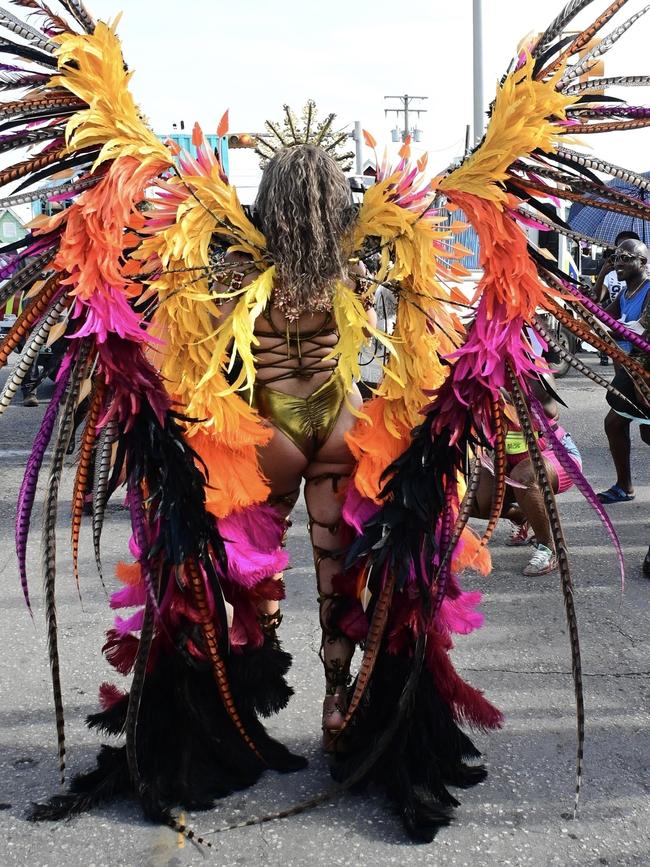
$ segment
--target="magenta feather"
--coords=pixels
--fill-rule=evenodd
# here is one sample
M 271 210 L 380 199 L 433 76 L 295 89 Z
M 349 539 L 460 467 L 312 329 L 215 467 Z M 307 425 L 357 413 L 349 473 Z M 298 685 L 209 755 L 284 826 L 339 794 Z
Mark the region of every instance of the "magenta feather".
M 15 538 L 21 584 L 28 609 L 31 613 L 26 567 L 26 552 L 30 521 L 40 471 L 46 450 L 50 442 L 56 419 L 71 373 L 71 355 L 64 361 L 51 399 L 33 444 L 19 492 L 15 530 Z
M 218 520 L 219 531 L 224 541 L 228 565 L 228 578 L 240 586 L 251 588 L 261 581 L 286 568 L 289 561 L 288 555 L 282 547 L 282 539 L 286 525 L 284 521 L 275 509 L 267 505 L 255 505 Z
M 365 524 L 373 518 L 379 511 L 380 507 L 372 500 L 362 495 L 357 488 L 355 484 L 350 484 L 347 489 L 342 511 L 342 517 L 345 523 L 351 527 L 360 535 L 363 531 Z
M 530 400 L 536 418 L 544 430 L 544 438 L 553 451 L 562 467 L 588 502 L 596 512 L 607 531 L 614 545 L 618 558 L 622 587 L 624 584 L 625 574 L 624 557 L 619 539 L 609 516 L 598 499 L 596 494 L 576 462 L 555 435 L 541 404 L 532 394 Z

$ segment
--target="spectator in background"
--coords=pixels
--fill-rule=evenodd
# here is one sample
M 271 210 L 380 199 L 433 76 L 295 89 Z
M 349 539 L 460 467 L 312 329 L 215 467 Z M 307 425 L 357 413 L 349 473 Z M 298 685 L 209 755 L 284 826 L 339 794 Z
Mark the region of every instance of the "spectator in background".
M 642 402 L 637 414 L 631 404 L 640 405 L 640 399 L 633 380 L 625 370 L 616 364 L 612 384 L 627 400 L 610 393 L 605 397 L 611 408 L 605 419 L 604 425 L 616 473 L 616 482 L 608 489 L 597 495 L 602 503 L 609 504 L 630 501 L 635 497 L 632 481 L 630 460 L 631 444 L 630 428 L 632 421 L 641 419 L 644 415 Z M 619 245 L 613 258 L 618 279 L 624 286 L 607 310 L 613 317 L 640 332 L 646 319 L 650 302 L 650 281 L 647 276 L 648 266 L 648 248 L 638 240 L 626 239 Z M 643 422 L 640 426 L 641 437 L 644 442 L 650 444 L 650 425 Z M 630 354 L 633 346 L 629 341 L 617 340 L 619 347 Z
M 512 414 L 508 412 L 508 432 L 506 438 L 507 476 L 514 484 L 508 484 L 502 514 L 511 524 L 510 536 L 506 544 L 510 546 L 533 546 L 528 564 L 523 569 L 523 575 L 535 577 L 545 575 L 557 568 L 557 561 L 549 519 L 545 509 L 543 497 L 521 428 Z M 557 402 L 549 393 L 540 379 L 532 384 L 532 392 L 542 404 L 554 436 L 562 444 L 578 467 L 582 464 L 580 454 L 572 438 L 558 423 L 559 409 Z M 571 489 L 573 483 L 571 477 L 561 465 L 552 446 L 538 429 L 538 442 L 551 488 L 556 495 Z M 486 519 L 490 515 L 494 482 L 492 470 L 485 467 L 481 470 L 481 476 L 471 516 Z M 550 374 L 544 374 L 544 378 L 552 388 L 555 382 Z
M 646 341 L 650 342 L 650 302 L 647 302 L 640 319 L 640 325 L 643 330 L 642 335 Z M 648 371 L 650 371 L 650 352 L 646 352 L 633 346 L 630 354 Z M 650 406 L 644 396 L 636 389 L 637 404 L 641 409 L 645 411 L 646 415 L 650 416 Z M 642 571 L 646 578 L 650 578 L 650 545 L 642 565 Z M 650 428 L 649 424 L 641 419 L 639 421 L 641 426 L 642 438 L 647 445 L 649 438 L 643 434 Z
M 614 302 L 619 293 L 625 286 L 625 282 L 618 278 L 613 258 L 616 250 L 607 250 L 603 258 L 603 263 L 593 289 L 595 301 L 602 306 L 607 306 Z M 632 231 L 622 231 L 615 238 L 615 249 L 625 240 L 640 240 L 638 234 Z M 605 366 L 610 363 L 607 354 L 600 352 L 600 363 Z
M 37 395 L 37 390 L 41 380 L 38 361 L 38 355 L 22 383 L 21 389 L 23 398 L 22 405 L 25 407 L 39 407 L 39 402 Z
M 357 384 L 364 400 L 372 398 L 375 390 L 383 379 L 383 366 L 387 361 L 385 347 L 372 337 L 361 351 L 359 361 L 361 370 L 362 380 Z M 388 286 L 378 285 L 375 293 L 374 308 L 377 319 L 377 328 L 391 335 L 396 322 L 397 300 L 394 294 Z
M 615 301 L 617 296 L 625 287 L 625 281 L 618 276 L 614 260 L 615 250 L 609 250 L 605 256 L 593 290 L 595 300 L 603 306 L 607 306 Z M 638 234 L 632 231 L 622 231 L 615 237 L 615 249 L 624 241 L 629 240 L 641 241 Z

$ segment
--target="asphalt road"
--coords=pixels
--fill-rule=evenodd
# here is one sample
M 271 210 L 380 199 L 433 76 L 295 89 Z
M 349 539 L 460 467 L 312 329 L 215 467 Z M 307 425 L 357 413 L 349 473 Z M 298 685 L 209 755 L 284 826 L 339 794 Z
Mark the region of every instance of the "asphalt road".
M 322 678 L 317 653 L 319 641 L 314 582 L 303 507 L 299 506 L 289 542 L 295 567 L 287 575 L 288 596 L 281 638 L 295 657 L 290 679 L 297 692 L 288 709 L 270 724 L 271 732 L 311 759 L 307 771 L 285 777 L 269 772 L 255 789 L 222 800 L 212 812 L 185 816 L 188 823 L 214 841 L 214 850 L 199 850 L 167 830 L 144 823 L 136 804 L 125 800 L 64 823 L 31 825 L 24 818 L 28 804 L 58 791 L 55 733 L 40 590 L 39 533 L 41 496 L 35 511 L 29 556 L 34 622 L 26 611 L 18 582 L 13 539 L 13 514 L 23 466 L 45 402 L 37 409 L 10 407 L 0 425 L 0 456 L 3 468 L 0 496 L 0 809 L 0 867 L 55 865 L 177 867 L 188 865 L 435 865 L 646 865 L 650 863 L 650 745 L 648 739 L 650 679 L 648 604 L 650 581 L 641 576 L 640 564 L 650 540 L 650 454 L 635 434 L 633 458 L 637 495 L 635 502 L 609 507 L 626 553 L 627 579 L 622 593 L 611 545 L 590 507 L 572 490 L 559 499 L 570 548 L 583 657 L 587 717 L 585 771 L 579 820 L 570 819 L 574 784 L 575 716 L 567 636 L 558 577 L 524 578 L 525 551 L 503 547 L 507 528 L 499 526 L 492 547 L 494 570 L 488 579 L 466 574 L 463 585 L 484 591 L 485 628 L 459 641 L 453 657 L 460 671 L 505 711 L 506 723 L 501 733 L 475 736 L 486 757 L 490 775 L 482 785 L 461 794 L 456 822 L 428 846 L 411 845 L 381 795 L 350 795 L 298 817 L 218 835 L 209 833 L 220 826 L 288 806 L 323 790 L 328 786 L 326 763 L 318 747 Z M 85 528 L 82 545 L 82 605 L 73 584 L 67 527 L 72 472 L 68 471 L 61 493 L 58 596 L 63 687 L 66 709 L 69 774 L 92 764 L 98 738 L 83 727 L 84 715 L 95 709 L 98 684 L 115 676 L 100 654 L 103 633 L 112 619 L 94 568 L 90 530 Z M 583 452 L 585 472 L 597 490 L 614 481 L 602 430 L 605 398 L 597 387 L 571 374 L 559 384 L 569 408 L 562 417 Z M 115 497 L 109 508 L 102 549 L 107 568 L 124 555 L 128 518 Z

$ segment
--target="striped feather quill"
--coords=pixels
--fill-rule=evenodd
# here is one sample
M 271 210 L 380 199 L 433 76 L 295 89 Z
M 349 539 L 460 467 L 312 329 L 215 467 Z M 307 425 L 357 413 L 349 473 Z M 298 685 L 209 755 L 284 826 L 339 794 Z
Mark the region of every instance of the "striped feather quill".
M 576 781 L 574 808 L 574 818 L 577 816 L 582 775 L 585 723 L 581 657 L 577 621 L 567 549 L 554 495 L 549 481 L 528 408 L 518 380 L 509 363 L 507 369 L 510 386 L 510 392 L 526 441 L 538 484 L 542 493 L 554 543 L 560 574 L 570 643 L 576 703 L 577 733 Z
M 43 577 L 47 639 L 54 699 L 60 774 L 62 785 L 65 781 L 65 726 L 59 662 L 57 620 L 55 591 L 56 569 L 56 521 L 59 487 L 64 458 L 68 447 L 73 428 L 74 416 L 81 384 L 86 375 L 91 344 L 85 340 L 80 345 L 71 373 L 67 396 L 62 410 L 58 433 L 52 455 L 43 511 L 42 546 Z
M 18 18 L 6 9 L 0 7 L 0 25 L 15 34 L 43 50 L 51 54 L 55 52 L 57 46 L 40 32 L 30 25 Z
M 21 385 L 37 358 L 40 350 L 44 345 L 51 329 L 59 319 L 67 301 L 67 298 L 61 298 L 49 312 L 42 324 L 34 335 L 21 355 L 0 396 L 0 417 L 11 403 Z
M 500 399 L 494 396 L 491 401 L 495 432 L 494 441 L 494 477 L 491 508 L 487 526 L 481 539 L 481 546 L 487 545 L 501 517 L 506 493 L 506 470 L 507 466 L 506 455 L 506 427 Z
M 592 2 L 592 0 L 570 0 L 562 10 L 551 23 L 536 42 L 533 52 L 533 56 L 537 57 L 548 48 L 557 37 L 560 36 L 570 21 Z
M 96 185 L 102 180 L 102 177 L 93 175 L 85 178 L 68 183 L 58 185 L 54 188 L 50 185 L 23 193 L 10 196 L 0 200 L 0 208 L 8 208 L 42 199 L 48 200 L 54 197 L 77 193 Z
M 568 95 L 573 95 L 585 92 L 591 90 L 602 90 L 608 87 L 614 86 L 619 87 L 635 87 L 648 86 L 650 83 L 650 76 L 610 76 L 577 83 L 569 86 L 564 89 L 564 93 Z
M 580 62 L 567 69 L 567 71 L 561 79 L 558 86 L 561 90 L 566 83 L 580 76 L 588 71 L 596 59 L 606 54 L 621 37 L 628 31 L 630 27 L 650 9 L 650 5 L 647 5 L 632 16 L 601 40 L 582 58 Z
M 72 367 L 68 365 L 62 368 L 53 393 L 33 444 L 19 492 L 16 517 L 15 536 L 20 581 L 27 606 L 31 613 L 26 566 L 26 554 L 30 520 L 40 471 L 46 450 L 49 444 L 60 405 L 68 385 Z
M 55 251 L 48 249 L 17 271 L 11 277 L 0 289 L 0 304 L 4 304 L 8 299 L 14 296 L 19 292 L 32 286 L 43 273 L 55 256 Z M 8 336 L 0 344 L 0 353 L 3 359 L 0 363 L 3 367 L 13 347 L 7 353 L 6 349 Z M 19 343 L 21 338 L 19 338 L 15 345 Z
M 95 23 L 92 17 L 81 0 L 58 0 L 84 29 L 87 33 L 92 33 L 95 27 Z
M 105 386 L 103 380 L 98 380 L 95 385 L 79 452 L 77 469 L 73 488 L 72 505 L 71 544 L 74 580 L 79 594 L 80 590 L 78 560 L 80 532 L 86 491 L 88 484 L 93 451 L 97 436 L 97 424 L 104 404 Z
M 94 481 L 92 527 L 93 543 L 96 563 L 101 583 L 105 588 L 101 562 L 101 536 L 106 506 L 108 499 L 109 482 L 113 444 L 117 436 L 117 422 L 113 417 L 106 424 L 101 431 L 96 452 L 95 476 Z

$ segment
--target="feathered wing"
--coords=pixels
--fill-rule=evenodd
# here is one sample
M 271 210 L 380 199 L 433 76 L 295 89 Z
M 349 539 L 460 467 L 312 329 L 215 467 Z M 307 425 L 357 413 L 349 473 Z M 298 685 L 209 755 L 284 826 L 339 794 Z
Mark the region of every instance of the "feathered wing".
M 27 90 L 22 98 L 4 105 L 3 149 L 34 147 L 37 152 L 0 173 L 2 183 L 20 182 L 7 201 L 45 199 L 63 206 L 58 213 L 38 219 L 7 270 L 3 299 L 31 288 L 31 301 L 0 348 L 2 364 L 22 339 L 27 345 L 0 403 L 6 407 L 51 328 L 65 329 L 68 346 L 55 391 L 34 444 L 20 492 L 16 531 L 21 580 L 29 603 L 25 550 L 38 477 L 47 446 L 57 428 L 44 515 L 43 556 L 47 626 L 62 776 L 65 762 L 64 716 L 57 647 L 55 522 L 59 479 L 78 404 L 87 395 L 89 404 L 73 492 L 72 545 L 75 578 L 84 499 L 94 477 L 93 537 L 98 565 L 104 508 L 111 487 L 124 478 L 133 532 L 130 549 L 136 561 L 117 570 L 124 587 L 110 597 L 113 609 L 133 608 L 128 617 L 118 616 L 104 648 L 107 658 L 121 674 L 134 673 L 129 694 L 105 685 L 101 693 L 103 710 L 89 722 L 115 736 L 125 731 L 126 746 L 104 748 L 96 771 L 74 779 L 71 795 L 35 810 L 35 817 L 47 818 L 84 809 L 114 792 L 132 789 L 151 817 L 171 822 L 168 806 L 181 802 L 197 805 L 254 782 L 266 766 L 290 771 L 305 764 L 268 736 L 258 718 L 280 709 L 292 694 L 284 679 L 291 658 L 260 629 L 255 612 L 260 599 L 277 595 L 279 585 L 269 579 L 287 564 L 281 545 L 283 523 L 265 503 L 269 491 L 257 467 L 256 448 L 270 435 L 225 379 L 222 368 L 227 342 L 233 337 L 251 376 L 250 353 L 244 351 L 257 306 L 269 296 L 273 270 L 265 266 L 224 330 L 208 288 L 218 272 L 209 262 L 211 238 L 263 260 L 265 240 L 247 219 L 214 154 L 196 129 L 197 158 L 175 153 L 150 131 L 134 102 L 115 26 L 93 21 L 79 0 L 66 0 L 60 16 L 39 2 L 28 7 L 40 13 L 43 31 L 0 13 L 0 22 L 28 43 L 2 47 L 21 58 L 4 83 Z M 155 189 L 153 211 L 145 202 Z
M 562 27 L 589 2 L 571 2 L 538 41 L 520 52 L 498 88 L 484 139 L 461 164 L 433 180 L 434 191 L 446 199 L 446 208 L 460 210 L 478 234 L 483 275 L 476 291 L 476 310 L 464 334 L 449 326 L 449 307 L 434 300 L 447 294 L 439 284 L 440 259 L 454 260 L 439 248 L 452 242 L 429 234 L 424 248 L 426 263 L 411 254 L 418 250 L 417 231 L 432 231 L 436 220 L 430 197 L 400 197 L 400 185 L 407 187 L 417 174 L 404 160 L 392 174 L 382 165 L 377 186 L 368 192 L 360 217 L 360 238 L 370 238 L 383 255 L 379 280 L 393 280 L 399 298 L 398 329 L 416 360 L 426 356 L 425 377 L 415 377 L 404 392 L 404 376 L 386 377 L 378 396 L 367 405 L 349 440 L 359 463 L 343 514 L 360 533 L 350 552 L 340 588 L 349 601 L 341 616 L 341 628 L 364 643 L 364 655 L 340 743 L 346 750 L 336 769 L 341 780 L 375 779 L 386 783 L 413 837 L 428 839 L 447 821 L 454 800 L 444 787 L 480 778 L 482 770 L 465 766 L 464 759 L 477 754 L 455 724 L 464 721 L 487 728 L 500 724 L 500 714 L 455 674 L 448 657 L 453 632 L 467 632 L 481 623 L 473 609 L 478 594 L 462 594 L 455 575 L 464 564 L 479 565 L 472 537 L 463 532 L 469 513 L 463 478 L 471 491 L 477 480 L 471 457 L 478 445 L 494 449 L 495 478 L 492 516 L 483 545 L 500 515 L 505 487 L 505 416 L 501 388 L 511 392 L 544 497 L 557 552 L 568 623 L 575 684 L 578 730 L 576 808 L 581 777 L 584 724 L 580 654 L 569 562 L 555 503 L 534 434 L 530 384 L 542 368 L 533 351 L 526 329 L 539 330 L 538 309 L 549 310 L 582 339 L 588 338 L 629 369 L 643 394 L 648 382 L 648 372 L 620 352 L 598 323 L 645 349 L 646 343 L 584 297 L 577 284 L 536 253 L 522 228 L 531 225 L 575 236 L 544 200 L 583 201 L 648 219 L 650 210 L 644 201 L 608 188 L 593 171 L 625 177 L 642 190 L 648 181 L 637 174 L 569 149 L 575 135 L 649 125 L 646 109 L 632 109 L 601 94 L 602 81 L 575 85 L 586 64 L 576 55 L 624 4 L 616 1 L 580 35 L 563 38 Z M 571 476 L 613 532 L 585 478 L 576 471 Z M 634 22 L 630 19 L 602 41 L 598 53 L 609 49 Z M 420 306 L 419 331 L 406 332 L 405 309 L 416 310 Z M 425 332 L 431 354 L 412 340 Z M 578 315 L 575 321 L 561 309 L 563 301 Z M 401 438 L 414 426 L 407 445 Z M 574 463 L 562 453 L 562 466 Z M 407 413 L 409 388 L 413 401 Z M 646 83 L 622 79 L 615 83 Z
M 104 650 L 118 672 L 134 674 L 130 695 L 106 684 L 101 691 L 102 710 L 88 721 L 109 734 L 126 733 L 126 747 L 104 747 L 96 770 L 75 780 L 71 796 L 36 811 L 42 818 L 78 811 L 117 791 L 135 790 L 149 815 L 169 821 L 168 804 L 206 805 L 219 795 L 252 783 L 268 765 L 289 771 L 304 764 L 266 734 L 258 719 L 284 705 L 291 694 L 284 680 L 290 658 L 258 627 L 258 600 L 278 595 L 278 583 L 269 579 L 286 565 L 280 519 L 264 502 L 269 494 L 255 455 L 270 433 L 235 391 L 255 374 L 250 347 L 253 323 L 272 290 L 273 270 L 261 236 L 245 214 L 199 130 L 194 131 L 195 157 L 172 152 L 146 127 L 128 90 L 129 77 L 113 26 L 94 22 L 80 0 L 65 0 L 61 15 L 32 0 L 43 30 L 0 16 L 0 23 L 24 41 L 5 40 L 2 51 L 19 59 L 0 74 L 1 89 L 28 91 L 5 106 L 0 151 L 29 148 L 34 151 L 0 174 L 2 184 L 18 184 L 2 201 L 7 205 L 40 197 L 65 206 L 59 214 L 41 219 L 24 242 L 3 251 L 16 257 L 3 271 L 2 299 L 32 287 L 32 301 L 0 349 L 0 362 L 27 336 L 26 348 L 0 404 L 7 405 L 41 343 L 63 315 L 69 345 L 54 395 L 35 442 L 20 492 L 16 536 L 24 592 L 28 599 L 24 551 L 38 474 L 60 413 L 44 527 L 45 594 L 61 765 L 65 754 L 56 636 L 54 521 L 61 454 L 69 437 L 70 417 L 90 375 L 89 408 L 73 498 L 73 553 L 78 545 L 81 496 L 94 448 L 93 540 L 99 565 L 101 524 L 109 488 L 126 478 L 135 562 L 117 570 L 124 587 L 111 598 L 113 608 L 136 608 L 128 617 L 117 616 Z M 455 673 L 449 659 L 451 636 L 480 626 L 478 595 L 461 591 L 456 575 L 465 564 L 487 569 L 486 549 L 465 527 L 477 463 L 463 492 L 469 453 L 479 442 L 495 447 L 495 515 L 499 514 L 504 482 L 504 415 L 498 388 L 513 389 L 524 430 L 530 434 L 526 384 L 537 368 L 521 328 L 533 323 L 536 306 L 556 310 L 558 298 L 572 294 L 578 314 L 602 320 L 620 333 L 575 287 L 528 248 L 518 221 L 563 226 L 538 199 L 562 189 L 570 200 L 602 199 L 627 213 L 646 214 L 639 201 L 604 189 L 593 169 L 634 180 L 634 173 L 581 157 L 558 143 L 571 132 L 634 127 L 647 122 L 643 110 L 628 112 L 576 85 L 569 61 L 623 3 L 615 3 L 582 36 L 561 40 L 561 27 L 585 4 L 572 1 L 530 55 L 524 52 L 500 88 L 484 142 L 460 167 L 437 179 L 433 189 L 422 184 L 423 165 L 384 166 L 360 213 L 354 245 L 360 254 L 381 252 L 380 280 L 390 279 L 398 289 L 399 316 L 393 339 L 377 333 L 389 353 L 384 382 L 349 437 L 358 465 L 343 514 L 358 535 L 340 579 L 340 629 L 366 644 L 344 735 L 346 751 L 336 773 L 349 785 L 373 777 L 387 784 L 413 837 L 429 840 L 456 803 L 445 786 L 477 783 L 485 771 L 464 761 L 477 753 L 457 723 L 495 727 L 501 714 Z M 447 302 L 465 302 L 446 291 L 442 278 L 458 274 L 461 248 L 453 242 L 454 230 L 434 209 L 433 195 L 442 193 L 477 228 L 482 246 L 484 271 L 477 313 L 466 334 Z M 335 294 L 340 370 L 349 383 L 358 375 L 357 350 L 367 324 L 360 299 L 341 284 Z M 233 314 L 223 319 L 210 285 L 226 268 L 214 240 L 249 255 L 260 275 L 236 297 Z M 579 661 L 567 561 L 561 557 L 578 687 Z M 552 497 L 540 467 L 540 480 L 554 517 Z M 564 550 L 559 524 L 552 518 L 559 549 Z M 153 210 L 141 206 L 153 188 Z M 229 363 L 238 354 L 240 372 Z

